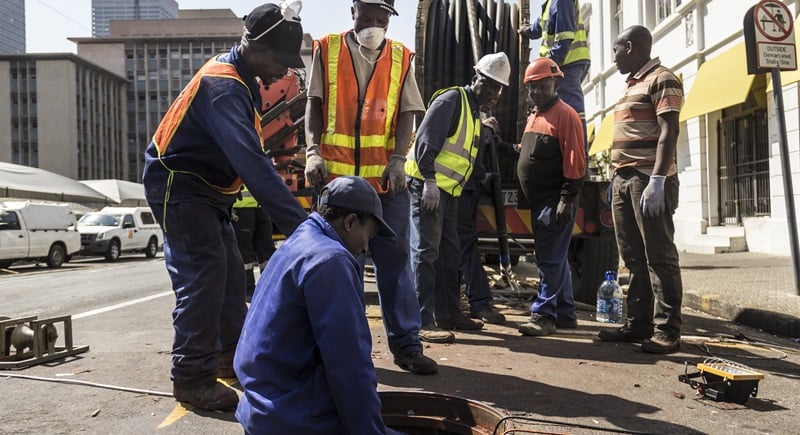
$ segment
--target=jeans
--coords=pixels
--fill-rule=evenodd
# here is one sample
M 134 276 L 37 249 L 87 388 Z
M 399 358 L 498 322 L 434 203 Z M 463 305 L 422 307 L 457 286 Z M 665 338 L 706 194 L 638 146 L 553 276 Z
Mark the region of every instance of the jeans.
M 411 194 L 411 254 L 414 278 L 423 326 L 432 326 L 439 320 L 450 320 L 460 317 L 458 276 L 459 278 L 459 245 L 457 229 L 457 199 L 440 190 L 440 200 L 438 209 L 430 212 L 423 209 L 422 204 L 423 181 L 411 177 L 409 184 Z
M 405 355 L 423 350 L 419 339 L 420 317 L 419 307 L 416 296 L 409 253 L 409 191 L 404 190 L 393 197 L 389 194 L 379 195 L 382 205 L 383 219 L 397 236 L 393 237 L 377 235 L 370 241 L 369 248 L 374 266 L 383 320 L 387 335 L 389 348 L 394 355 Z
M 568 260 L 568 254 L 574 222 L 575 210 L 569 224 L 561 225 L 556 222 L 556 210 L 552 206 L 540 204 L 531 208 L 532 226 L 536 261 L 540 274 L 540 284 L 537 296 L 531 308 L 531 312 L 549 316 L 556 322 L 559 317 L 572 320 L 576 320 L 576 312 L 574 302 L 574 291 L 571 279 L 571 273 Z
M 458 218 L 457 229 L 460 247 L 460 263 L 459 267 L 460 275 L 466 285 L 466 293 L 468 297 L 471 312 L 476 313 L 482 310 L 491 308 L 492 297 L 487 275 L 483 267 L 478 248 L 478 238 L 476 224 L 476 216 L 479 196 L 479 192 L 474 190 L 464 190 L 461 196 L 457 198 Z
M 149 203 L 162 228 L 168 229 L 164 234 L 164 250 L 165 262 L 176 298 L 176 305 L 173 311 L 174 336 L 171 373 L 173 382 L 181 384 L 199 383 L 215 379 L 219 353 L 231 353 L 236 347 L 246 314 L 245 295 L 245 275 L 243 263 L 228 213 L 218 207 L 200 202 L 168 204 L 165 217 L 163 203 Z
M 624 169 L 617 172 L 613 180 L 612 211 L 615 231 L 620 254 L 630 272 L 630 283 L 627 297 L 628 319 L 632 329 L 642 332 L 649 332 L 653 326 L 670 335 L 676 336 L 680 335 L 681 319 L 682 285 L 678 253 L 673 240 L 674 232 L 673 215 L 678 203 L 679 182 L 677 175 L 667 177 L 665 181 L 665 212 L 656 217 L 644 217 L 640 204 L 642 194 L 649 181 L 649 176 L 632 169 Z

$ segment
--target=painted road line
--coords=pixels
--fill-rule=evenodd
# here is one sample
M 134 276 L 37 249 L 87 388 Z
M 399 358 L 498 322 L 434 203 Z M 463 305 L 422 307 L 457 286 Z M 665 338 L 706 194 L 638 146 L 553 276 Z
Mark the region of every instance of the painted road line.
M 73 320 L 92 316 L 134 305 L 174 294 L 171 290 L 164 292 L 141 298 L 117 304 L 81 313 L 72 316 Z

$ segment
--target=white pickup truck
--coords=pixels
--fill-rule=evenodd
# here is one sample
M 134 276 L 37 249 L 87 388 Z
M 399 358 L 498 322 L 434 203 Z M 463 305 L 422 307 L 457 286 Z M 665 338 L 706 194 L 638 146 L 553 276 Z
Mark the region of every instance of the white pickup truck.
M 143 252 L 147 258 L 155 257 L 158 251 L 163 245 L 163 234 L 152 213 L 148 207 L 106 207 L 99 211 L 85 214 L 77 223 L 77 229 L 81 236 L 81 255 L 104 255 L 107 261 L 117 261 L 123 252 Z
M 73 254 L 79 252 L 81 245 L 80 234 L 74 229 L 75 217 L 69 206 L 62 204 L 50 204 L 26 202 L 9 202 L 0 202 L 0 268 L 7 268 L 16 261 L 24 260 L 45 261 L 49 268 L 58 268 Z

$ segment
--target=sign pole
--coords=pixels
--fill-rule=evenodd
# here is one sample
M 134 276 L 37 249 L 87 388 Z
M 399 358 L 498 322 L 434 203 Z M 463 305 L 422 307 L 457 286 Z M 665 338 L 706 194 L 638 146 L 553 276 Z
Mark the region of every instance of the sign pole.
M 800 247 L 798 243 L 798 237 L 796 223 L 796 217 L 791 169 L 789 156 L 787 132 L 782 91 L 782 85 L 780 71 L 777 67 L 771 70 L 771 75 L 773 86 L 773 94 L 778 122 L 780 141 L 781 162 L 783 175 L 784 193 L 793 267 L 793 273 L 795 289 L 798 295 L 800 295 Z

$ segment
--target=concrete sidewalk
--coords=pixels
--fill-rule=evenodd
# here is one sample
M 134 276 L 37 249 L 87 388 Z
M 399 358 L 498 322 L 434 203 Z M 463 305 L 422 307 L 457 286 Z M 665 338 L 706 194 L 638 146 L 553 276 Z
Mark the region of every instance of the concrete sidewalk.
M 739 323 L 771 333 L 796 339 L 800 337 L 800 297 L 795 290 L 791 258 L 746 252 L 717 254 L 695 254 L 683 252 L 680 256 L 684 292 L 683 306 L 701 311 L 734 322 Z

